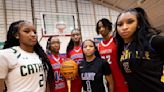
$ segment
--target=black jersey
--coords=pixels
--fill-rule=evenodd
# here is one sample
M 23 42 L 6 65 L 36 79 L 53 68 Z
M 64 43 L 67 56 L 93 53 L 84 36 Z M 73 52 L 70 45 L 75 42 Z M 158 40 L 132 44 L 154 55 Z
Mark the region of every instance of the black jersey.
M 128 84 L 129 90 L 129 92 L 164 92 L 164 58 L 163 60 L 164 55 L 162 55 L 164 48 L 164 37 L 160 37 L 158 36 L 154 38 L 153 39 L 151 43 L 152 48 L 150 47 L 153 50 L 149 51 L 146 51 L 141 53 L 144 53 L 141 60 L 138 55 L 142 52 L 135 50 L 137 51 L 133 51 L 133 54 L 131 50 L 129 50 L 131 47 L 128 49 L 123 51 L 120 60 L 120 64 L 123 71 L 123 73 L 125 77 Z M 160 41 L 160 44 L 156 42 L 157 39 L 159 43 Z M 160 47 L 161 49 L 161 54 L 160 51 Z M 136 54 L 134 55 L 133 55 L 134 53 Z
M 90 62 L 82 61 L 79 65 L 79 74 L 82 80 L 82 81 L 84 92 L 105 92 L 105 88 L 103 82 L 103 75 L 109 75 L 111 74 L 111 70 L 110 70 L 108 62 L 104 60 L 99 58 L 95 58 L 94 60 Z

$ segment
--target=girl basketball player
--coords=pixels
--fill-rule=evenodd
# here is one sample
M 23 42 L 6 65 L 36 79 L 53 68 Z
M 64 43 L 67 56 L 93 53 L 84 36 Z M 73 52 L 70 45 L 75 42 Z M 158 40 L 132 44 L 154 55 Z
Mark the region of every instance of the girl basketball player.
M 82 45 L 82 48 L 84 56 L 84 61 L 81 61 L 80 65 L 79 63 L 79 74 L 82 80 L 83 88 L 83 92 L 106 92 L 105 89 L 103 81 L 103 75 L 104 75 L 106 79 L 109 84 L 109 90 L 107 91 L 112 92 L 113 92 L 113 80 L 110 68 L 109 69 L 109 65 L 108 63 L 105 59 L 101 59 L 100 55 L 99 54 L 98 50 L 95 44 L 92 40 L 85 40 Z
M 82 59 L 83 61 L 83 56 L 81 46 L 81 34 L 79 30 L 77 29 L 76 29 L 72 31 L 71 34 L 71 39 L 67 47 L 67 58 L 72 58 L 70 59 L 74 60 L 78 65 Z M 74 80 L 71 80 L 71 92 L 81 92 L 82 84 L 80 79 L 78 75 Z
M 32 23 L 25 21 L 18 21 L 13 23 L 12 23 L 9 28 L 9 30 L 7 34 L 7 40 L 5 43 L 4 50 L 1 50 L 0 53 L 0 92 L 4 89 L 4 82 L 5 82 L 7 90 L 7 92 L 45 92 L 46 90 L 46 79 L 50 85 L 52 85 L 51 81 L 53 81 L 53 73 L 51 65 L 49 62 L 47 57 L 42 48 L 37 41 L 37 36 L 36 31 Z M 47 80 L 47 76 L 48 74 L 48 78 Z
M 47 48 L 46 46 L 48 57 L 52 66 L 54 73 L 55 80 L 54 82 L 55 88 L 51 88 L 50 86 L 50 92 L 68 92 L 67 83 L 65 79 L 63 77 L 60 72 L 60 68 L 61 64 L 63 61 L 64 60 L 60 57 L 59 53 L 60 47 L 60 43 L 59 38 L 51 36 L 50 38 L 49 36 L 47 43 Z
M 128 92 L 128 87 L 122 74 L 120 69 L 118 65 L 117 56 L 117 46 L 115 40 L 115 39 L 112 35 L 111 33 L 112 29 L 112 23 L 107 19 L 104 18 L 100 20 L 97 23 L 96 30 L 97 34 L 101 34 L 103 38 L 103 40 L 99 43 L 98 44 L 98 49 L 101 56 L 101 58 L 106 59 L 108 62 L 110 66 L 112 73 L 114 81 L 114 92 Z

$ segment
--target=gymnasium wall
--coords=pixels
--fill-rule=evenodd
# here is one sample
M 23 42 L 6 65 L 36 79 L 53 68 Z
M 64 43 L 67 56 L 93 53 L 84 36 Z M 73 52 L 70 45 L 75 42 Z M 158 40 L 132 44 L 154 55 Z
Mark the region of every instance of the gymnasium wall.
M 80 21 L 80 26 L 83 40 L 88 39 L 94 39 L 94 37 L 101 37 L 96 35 L 95 29 L 97 21 L 102 18 L 107 18 L 113 22 L 114 24 L 118 13 L 118 12 L 108 8 L 101 5 L 98 5 L 94 3 L 89 0 L 77 0 L 77 4 L 76 1 L 74 0 L 0 0 L 0 42 L 4 42 L 6 39 L 6 34 L 9 26 L 13 21 L 22 20 L 27 20 L 33 22 L 34 20 L 34 23 L 36 26 L 39 39 L 42 37 L 41 32 L 42 26 L 41 13 L 56 13 L 71 14 L 75 14 L 77 18 L 76 21 L 79 20 Z M 58 37 L 60 38 L 62 43 L 60 52 L 65 54 L 65 50 L 70 37 L 65 37 L 67 38 L 62 37 Z M 40 43 L 43 47 L 45 49 L 47 38 L 42 38 L 42 39 L 40 42 Z M 77 6 L 78 4 L 78 10 L 79 12 L 77 13 Z M 78 15 L 79 13 L 79 19 L 78 19 Z M 34 11 L 32 14 L 32 10 Z M 33 18 L 32 16 L 33 13 Z

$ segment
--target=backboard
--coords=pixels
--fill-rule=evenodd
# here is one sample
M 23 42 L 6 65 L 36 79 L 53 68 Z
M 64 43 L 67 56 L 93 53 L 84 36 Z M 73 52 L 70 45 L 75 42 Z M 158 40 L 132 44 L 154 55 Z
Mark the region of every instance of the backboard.
M 76 29 L 76 24 L 77 24 L 75 20 L 76 20 L 76 18 L 74 14 L 70 14 L 54 13 L 43 13 L 41 14 L 42 26 L 42 35 L 43 37 L 50 36 L 70 36 L 71 32 L 75 27 Z

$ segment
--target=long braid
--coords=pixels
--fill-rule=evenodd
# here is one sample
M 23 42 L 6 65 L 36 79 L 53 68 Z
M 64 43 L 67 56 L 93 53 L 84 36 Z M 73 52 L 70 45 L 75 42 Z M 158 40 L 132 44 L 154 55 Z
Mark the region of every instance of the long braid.
M 53 86 L 52 82 L 54 81 L 54 73 L 51 65 L 48 59 L 46 54 L 45 54 L 43 49 L 42 48 L 39 44 L 38 42 L 34 47 L 34 50 L 37 55 L 38 55 L 41 60 L 44 67 L 44 71 L 46 68 L 47 72 L 48 77 L 47 75 L 47 81 L 50 86 Z M 26 22 L 24 20 L 20 20 L 15 22 L 14 22 L 11 24 L 7 33 L 7 40 L 5 42 L 3 49 L 9 48 L 14 46 L 18 46 L 20 45 L 19 40 L 20 39 L 16 39 L 15 34 L 16 36 L 16 32 L 17 34 L 19 30 L 20 25 L 19 27 L 20 23 Z
M 73 49 L 74 45 L 74 43 L 72 39 L 71 39 L 69 43 L 68 44 L 66 51 L 68 57 L 69 52 Z
M 18 32 L 19 28 L 20 27 L 18 27 L 20 23 L 25 22 L 24 20 L 21 20 L 14 22 L 11 24 L 7 33 L 7 40 L 5 42 L 3 49 L 8 48 L 15 46 L 19 46 L 19 40 L 15 38 L 15 34 Z
M 38 42 L 34 47 L 34 51 L 39 55 L 39 58 L 41 58 L 43 64 L 45 69 L 49 71 L 47 73 L 48 77 L 47 75 L 47 81 L 49 85 L 49 86 L 53 86 L 52 82 L 55 80 L 54 77 L 54 73 L 52 67 L 46 54 L 42 48 L 39 44 Z M 47 66 L 48 66 L 48 67 L 47 68 Z

